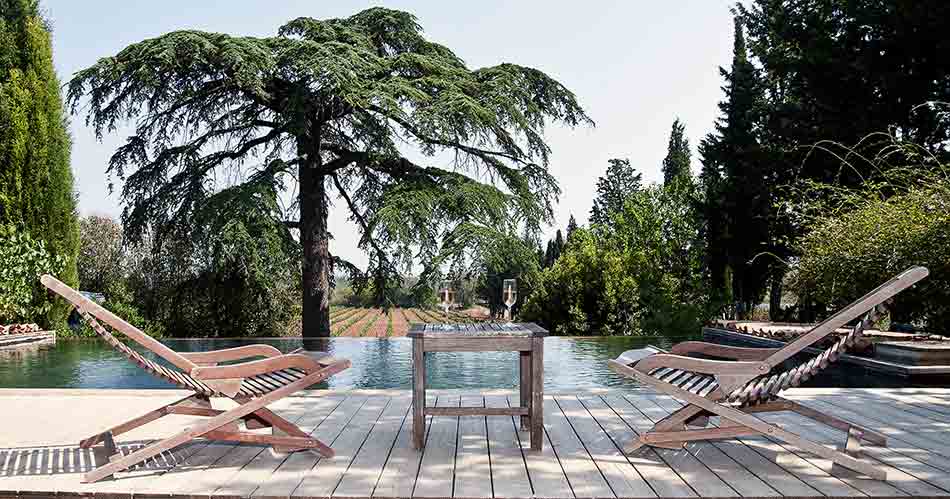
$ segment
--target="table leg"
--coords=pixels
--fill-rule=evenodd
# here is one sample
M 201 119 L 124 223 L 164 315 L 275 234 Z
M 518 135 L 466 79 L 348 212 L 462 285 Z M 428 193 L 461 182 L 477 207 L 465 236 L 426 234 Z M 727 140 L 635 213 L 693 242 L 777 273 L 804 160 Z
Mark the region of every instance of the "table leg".
M 531 400 L 532 376 L 532 351 L 520 351 L 520 364 L 519 368 L 520 376 L 520 402 L 519 406 L 525 408 L 529 408 Z M 526 416 L 521 416 L 520 423 L 522 431 L 527 431 L 530 426 L 530 415 Z
M 413 348 L 412 358 L 413 364 L 413 427 L 412 425 L 414 447 L 418 450 L 422 449 L 424 445 L 425 429 L 425 420 L 424 416 L 425 400 L 425 364 L 424 339 L 420 337 L 412 338 Z
M 542 449 L 544 428 L 543 423 L 543 405 L 544 401 L 543 394 L 544 375 L 543 374 L 543 363 L 544 337 L 534 337 L 532 341 L 531 364 L 532 380 L 530 410 L 530 442 L 532 450 L 539 451 Z

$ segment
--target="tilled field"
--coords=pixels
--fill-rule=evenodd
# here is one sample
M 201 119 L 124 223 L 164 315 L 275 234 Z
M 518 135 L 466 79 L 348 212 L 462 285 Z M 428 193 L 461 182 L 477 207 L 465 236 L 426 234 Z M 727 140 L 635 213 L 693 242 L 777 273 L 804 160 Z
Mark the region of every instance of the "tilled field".
M 379 308 L 335 307 L 331 312 L 331 332 L 333 336 L 370 337 L 406 336 L 412 323 L 440 323 L 447 321 L 442 311 L 428 310 L 416 308 L 394 308 L 387 311 Z M 452 322 L 465 323 L 478 321 L 462 313 L 450 312 L 448 320 Z

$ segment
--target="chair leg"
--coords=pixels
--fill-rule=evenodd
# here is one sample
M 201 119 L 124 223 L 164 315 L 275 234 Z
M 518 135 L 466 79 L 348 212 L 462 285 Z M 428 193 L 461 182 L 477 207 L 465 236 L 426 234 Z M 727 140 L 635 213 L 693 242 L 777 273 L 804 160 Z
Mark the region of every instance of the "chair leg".
M 690 405 L 700 407 L 710 414 L 720 417 L 724 426 L 741 426 L 770 437 L 775 438 L 811 453 L 828 459 L 839 465 L 878 480 L 886 480 L 886 472 L 869 462 L 851 456 L 845 453 L 805 439 L 800 436 L 757 418 L 753 414 L 757 412 L 766 412 L 765 408 L 739 408 L 723 404 L 720 399 L 713 399 L 692 393 L 648 375 L 631 367 L 612 361 L 611 369 L 624 376 L 636 379 L 660 392 L 674 397 Z M 829 418 L 830 422 L 837 418 Z
M 269 404 L 325 379 L 347 368 L 342 362 L 315 372 L 262 396 L 251 400 L 235 408 L 196 424 L 172 436 L 126 456 L 122 457 L 86 474 L 83 479 L 84 483 L 94 482 L 135 465 L 154 456 L 219 429 L 265 408 Z M 265 410 L 257 414 L 266 418 L 270 412 Z M 288 446 L 294 446 L 295 442 L 287 442 Z M 270 437 L 272 441 L 278 437 Z M 261 435 L 255 437 L 269 437 Z M 288 422 L 291 427 L 297 428 Z
M 156 420 L 169 414 L 169 408 L 192 399 L 196 395 L 189 395 L 189 396 L 177 401 L 154 410 L 110 428 L 100 433 L 91 436 L 82 440 L 79 444 L 79 448 L 90 448 L 98 443 L 113 439 L 117 436 Z
M 634 453 L 647 444 L 642 440 L 640 436 L 636 436 L 623 445 L 622 449 L 623 453 L 628 455 Z
M 845 420 L 816 410 L 812 408 L 790 400 L 784 399 L 780 400 L 789 410 L 828 426 L 842 431 L 848 434 L 848 440 L 856 439 L 859 447 L 861 439 L 872 445 L 887 447 L 887 436 L 874 431 L 857 425 Z
M 270 424 L 273 436 L 286 436 L 302 438 L 312 442 L 308 443 L 306 447 L 290 447 L 279 445 L 274 445 L 275 452 L 282 453 L 286 453 L 305 448 L 309 449 L 312 448 L 325 457 L 332 458 L 335 454 L 332 448 L 316 439 L 312 437 L 290 421 L 288 421 L 267 408 L 264 408 L 251 414 Z
M 703 409 L 693 405 L 685 405 L 659 421 L 653 427 L 657 431 L 680 430 L 684 428 L 688 421 L 695 419 L 701 416 Z

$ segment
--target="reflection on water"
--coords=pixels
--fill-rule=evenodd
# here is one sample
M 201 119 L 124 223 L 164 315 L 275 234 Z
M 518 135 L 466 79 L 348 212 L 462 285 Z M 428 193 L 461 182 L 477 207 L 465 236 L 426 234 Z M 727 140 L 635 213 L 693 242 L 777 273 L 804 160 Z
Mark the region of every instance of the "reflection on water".
M 144 372 L 99 340 L 76 340 L 0 353 L 0 388 L 172 388 L 169 384 Z M 547 389 L 561 389 L 615 386 L 626 382 L 607 369 L 606 361 L 626 350 L 653 344 L 663 347 L 671 345 L 674 339 L 654 337 L 572 338 L 552 337 L 545 340 L 545 382 Z M 341 389 L 356 388 L 411 389 L 411 341 L 407 338 L 331 338 L 307 341 L 306 349 L 325 351 L 336 357 L 349 358 L 354 366 L 317 387 Z M 516 386 L 518 374 L 517 352 L 427 353 L 427 386 L 433 388 L 507 388 Z M 253 343 L 267 343 L 285 352 L 300 348 L 303 340 L 297 338 L 257 340 L 229 339 L 170 339 L 162 341 L 170 347 L 183 352 L 222 349 Z
M 168 384 L 146 373 L 99 340 L 78 340 L 0 351 L 0 388 L 173 388 Z M 574 338 L 550 337 L 545 339 L 545 385 L 547 390 L 556 390 L 620 386 L 634 383 L 616 375 L 607 368 L 606 361 L 629 349 L 639 348 L 651 344 L 666 348 L 679 341 L 698 338 L 644 337 Z M 411 389 L 411 341 L 407 338 L 332 338 L 307 341 L 307 349 L 325 351 L 336 357 L 349 358 L 354 366 L 314 388 L 348 389 L 352 388 Z M 517 353 L 509 352 L 431 353 L 427 356 L 427 386 L 431 388 L 513 388 L 517 386 L 518 369 Z M 212 350 L 254 343 L 267 343 L 285 352 L 300 348 L 303 340 L 288 338 L 259 340 L 225 339 L 163 340 L 169 347 L 182 352 Z M 851 379 L 832 372 L 807 383 L 811 386 L 887 386 L 901 383 L 900 379 L 883 379 L 878 375 Z

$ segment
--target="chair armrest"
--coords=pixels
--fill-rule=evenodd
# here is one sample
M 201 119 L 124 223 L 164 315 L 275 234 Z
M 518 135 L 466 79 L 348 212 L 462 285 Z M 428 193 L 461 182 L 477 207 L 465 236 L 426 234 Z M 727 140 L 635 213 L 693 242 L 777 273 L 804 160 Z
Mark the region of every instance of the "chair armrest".
M 665 367 L 679 369 L 698 373 L 716 375 L 761 375 L 767 373 L 772 367 L 766 362 L 732 361 L 709 360 L 670 354 L 655 354 L 640 361 L 633 367 L 637 370 L 648 374 L 655 369 Z
M 200 380 L 230 379 L 251 377 L 256 375 L 265 374 L 289 368 L 298 368 L 308 373 L 319 370 L 321 366 L 310 357 L 306 355 L 294 354 L 286 354 L 275 357 L 221 366 L 197 367 L 191 370 L 190 376 Z
M 270 358 L 282 355 L 280 351 L 273 346 L 261 344 L 255 344 L 226 349 L 198 352 L 179 353 L 189 361 L 202 365 L 213 365 L 218 363 L 236 360 L 240 360 L 252 357 L 266 357 Z
M 769 356 L 777 351 L 777 348 L 759 348 L 739 347 L 696 341 L 685 341 L 674 346 L 670 349 L 670 353 L 677 355 L 686 355 L 695 353 L 728 359 L 746 361 L 759 361 L 764 360 Z

